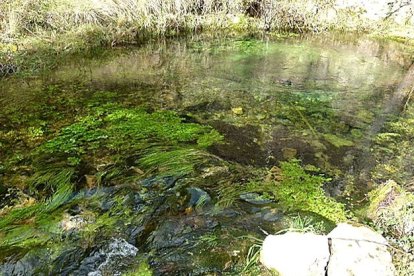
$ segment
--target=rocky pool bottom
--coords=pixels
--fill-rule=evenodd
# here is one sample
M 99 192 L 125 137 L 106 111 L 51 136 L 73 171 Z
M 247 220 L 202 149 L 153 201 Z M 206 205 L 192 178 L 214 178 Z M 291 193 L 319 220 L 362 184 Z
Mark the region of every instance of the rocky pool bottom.
M 82 117 L 75 123 L 61 129 L 56 137 L 41 143 L 25 157 L 25 165 L 30 172 L 25 178 L 26 188 L 3 187 L 1 230 L 1 272 L 5 275 L 119 275 L 130 272 L 139 275 L 162 275 L 183 274 L 200 275 L 219 273 L 235 274 L 240 273 L 265 275 L 267 270 L 256 263 L 260 242 L 269 233 L 274 233 L 293 228 L 325 234 L 341 221 L 364 221 L 367 217 L 355 208 L 350 209 L 343 197 L 336 200 L 326 194 L 325 187 L 333 181 L 317 167 L 305 164 L 291 156 L 289 161 L 281 161 L 278 166 L 260 168 L 227 161 L 212 153 L 217 151 L 217 145 L 226 145 L 224 137 L 212 127 L 202 125 L 171 111 L 149 111 L 142 108 L 127 108 L 116 106 L 104 106 L 89 110 L 89 115 Z M 413 229 L 396 233 L 395 225 L 400 226 L 403 222 L 394 224 L 381 216 L 381 222 L 388 221 L 386 231 L 396 238 L 409 237 Z M 402 133 L 379 133 L 379 137 L 386 135 L 406 141 L 402 134 L 407 135 L 405 128 Z M 386 204 L 391 205 L 395 196 L 388 200 L 371 210 L 371 215 Z M 411 120 L 408 112 L 395 123 L 407 126 L 406 120 Z M 403 201 L 391 216 L 400 215 L 395 213 L 406 206 Z M 392 158 L 388 158 L 389 163 L 397 165 Z M 5 173 L 3 179 L 13 176 Z M 411 240 L 403 241 L 406 247 Z
M 11 187 L 3 193 L 10 196 L 10 202 L 21 202 L 17 206 L 3 206 L 2 229 L 2 270 L 5 275 L 34 274 L 69 274 L 82 275 L 92 273 L 99 275 L 117 274 L 143 264 L 150 265 L 155 274 L 189 273 L 202 274 L 209 272 L 240 271 L 246 268 L 245 257 L 253 243 L 262 237 L 265 231 L 274 232 L 283 229 L 284 211 L 303 211 L 315 213 L 315 219 L 329 227 L 336 221 L 345 220 L 347 215 L 344 206 L 325 196 L 322 187 L 327 178 L 318 173 L 308 173 L 296 160 L 282 163 L 280 168 L 274 167 L 270 170 L 250 167 L 228 162 L 209 152 L 210 147 L 223 142 L 223 136 L 211 127 L 189 122 L 170 111 L 149 112 L 141 108 L 125 108 L 106 106 L 90 110 L 90 115 L 83 117 L 77 122 L 62 129 L 56 137 L 39 145 L 27 156 L 32 172 L 26 180 L 28 194 Z M 303 183 L 298 189 L 294 186 L 299 181 Z
M 293 59 L 285 56 L 290 45 L 278 45 L 270 55 L 262 42 L 247 40 L 219 48 L 218 55 L 197 46 L 188 53 L 174 49 L 173 53 L 183 53 L 179 60 L 172 59 L 172 53 L 133 56 L 140 61 L 123 70 L 119 70 L 130 56 L 119 55 L 121 60 L 86 64 L 79 76 L 71 68 L 56 72 L 54 76 L 22 81 L 11 79 L 3 86 L 0 140 L 0 264 L 0 273 L 7 275 L 138 275 L 223 274 L 272 275 L 258 261 L 260 246 L 267 234 L 282 233 L 289 229 L 326 234 L 339 222 L 348 221 L 370 225 L 385 235 L 396 249 L 394 253 L 397 268 L 410 275 L 407 264 L 412 262 L 413 235 L 412 218 L 414 112 L 408 100 L 390 112 L 387 104 L 403 75 L 392 63 L 388 80 L 380 76 L 385 64 L 369 56 L 356 63 L 352 58 L 353 68 L 373 75 L 363 77 L 374 81 L 368 85 L 350 73 L 345 88 L 332 75 L 348 65 L 348 59 L 322 50 L 302 53 L 303 46 L 294 47 Z M 294 76 L 287 78 L 262 75 L 258 77 L 252 72 L 276 60 L 283 59 L 291 71 L 278 73 Z M 196 80 L 191 73 L 200 74 L 200 68 L 188 70 L 202 58 L 205 66 L 224 65 L 235 70 L 235 76 L 216 77 L 221 71 L 213 68 Z M 305 68 L 326 69 L 329 59 L 338 63 L 322 79 Z M 336 92 L 350 89 L 349 84 L 355 85 L 355 95 Z M 92 73 L 88 81 L 84 74 L 89 65 Z M 280 67 L 264 69 L 264 74 Z M 164 72 L 152 80 L 154 72 Z

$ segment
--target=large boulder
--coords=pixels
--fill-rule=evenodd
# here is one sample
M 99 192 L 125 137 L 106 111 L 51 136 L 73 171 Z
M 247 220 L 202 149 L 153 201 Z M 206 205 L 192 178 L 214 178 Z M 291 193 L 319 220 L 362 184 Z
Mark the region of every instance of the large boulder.
M 280 276 L 299 276 L 303 275 L 316 276 L 325 276 L 325 268 L 329 259 L 329 250 L 327 237 L 310 233 L 301 233 L 289 232 L 282 235 L 268 235 L 264 241 L 261 254 L 261 261 L 267 268 L 275 270 L 279 273 Z
M 261 255 L 261 261 L 263 265 L 270 269 L 275 270 L 282 276 L 360 276 L 377 276 L 391 276 L 395 275 L 395 270 L 391 256 L 387 249 L 387 242 L 382 236 L 370 229 L 364 226 L 358 227 L 347 224 L 340 224 L 326 236 L 307 233 L 299 233 L 289 232 L 285 234 L 276 236 L 270 235 L 265 238 L 263 245 Z
M 331 254 L 327 270 L 327 275 L 334 276 L 371 275 L 391 276 L 395 274 L 395 269 L 392 263 L 392 258 L 387 249 L 387 241 L 379 234 L 364 226 L 358 227 L 343 223 L 341 223 L 327 235 L 330 240 L 330 250 Z

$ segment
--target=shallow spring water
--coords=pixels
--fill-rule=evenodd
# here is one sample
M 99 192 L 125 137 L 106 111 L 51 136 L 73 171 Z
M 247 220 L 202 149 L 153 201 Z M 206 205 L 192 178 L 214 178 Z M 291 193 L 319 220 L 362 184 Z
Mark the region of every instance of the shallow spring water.
M 143 271 L 152 269 L 155 274 L 237 272 L 245 269 L 245 257 L 254 237 L 263 237 L 263 232 L 275 232 L 285 227 L 291 210 L 285 210 L 266 190 L 250 188 L 240 195 L 236 193 L 239 188 L 274 177 L 278 182 L 280 161 L 300 163 L 311 174 L 323 174 L 330 178 L 323 184 L 326 193 L 349 205 L 342 195 L 350 183 L 364 192 L 370 180 L 367 174 L 376 164 L 370 152 L 372 140 L 383 127 L 386 120 L 398 115 L 405 102 L 393 100 L 410 71 L 410 54 L 400 43 L 375 41 L 365 38 L 337 38 L 328 36 L 264 40 L 251 39 L 206 41 L 198 39 L 149 44 L 140 48 L 124 48 L 101 52 L 94 57 L 67 60 L 56 70 L 37 77 L 1 79 L 0 96 L 0 168 L 1 218 L 0 271 L 6 275 L 53 273 L 83 275 L 116 275 L 128 270 Z M 120 244 L 129 250 L 114 252 L 113 243 Z M 71 185 L 67 190 L 57 185 L 59 181 Z M 12 213 L 16 205 L 26 211 Z M 212 143 L 202 143 L 200 139 L 211 139 Z

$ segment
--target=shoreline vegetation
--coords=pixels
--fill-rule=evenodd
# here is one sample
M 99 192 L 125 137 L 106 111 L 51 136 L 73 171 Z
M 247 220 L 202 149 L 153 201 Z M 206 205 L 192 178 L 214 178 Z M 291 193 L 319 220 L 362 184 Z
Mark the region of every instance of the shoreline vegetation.
M 12 63 L 19 66 L 24 71 L 40 71 L 51 66 L 42 62 L 43 57 L 58 57 L 85 52 L 102 47 L 111 47 L 142 44 L 149 40 L 201 34 L 208 36 L 255 36 L 264 34 L 278 37 L 293 33 L 307 33 L 344 32 L 367 33 L 379 38 L 387 38 L 409 43 L 414 34 L 412 10 L 414 5 L 403 1 L 396 0 L 389 4 L 379 4 L 374 1 L 362 1 L 320 0 L 295 1 L 280 0 L 186 0 L 126 0 L 120 1 L 112 0 L 84 1 L 52 0 L 39 1 L 33 0 L 5 0 L 0 3 L 0 64 Z

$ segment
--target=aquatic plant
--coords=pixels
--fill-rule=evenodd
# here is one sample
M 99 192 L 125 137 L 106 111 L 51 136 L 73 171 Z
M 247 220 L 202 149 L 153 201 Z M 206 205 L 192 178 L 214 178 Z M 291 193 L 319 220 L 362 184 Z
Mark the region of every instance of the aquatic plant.
M 409 192 L 404 189 L 393 180 L 389 180 L 383 183 L 369 193 L 369 200 L 368 205 L 365 210 L 367 218 L 371 219 L 378 231 L 383 233 L 392 246 L 391 251 L 393 254 L 394 263 L 398 271 L 398 275 L 412 275 L 414 272 L 414 268 L 413 264 L 414 256 L 412 249 L 414 245 L 414 239 L 413 235 L 414 231 L 413 223 L 414 215 L 414 196 Z
M 414 164 L 413 158 L 414 154 L 414 126 L 414 109 L 412 105 L 410 105 L 399 118 L 392 118 L 386 123 L 381 132 L 374 137 L 374 144 L 372 148 L 373 155 L 376 160 L 375 167 L 370 171 L 373 178 L 378 184 L 387 181 L 388 179 L 392 179 L 400 183 L 405 188 L 410 188 L 414 183 L 412 180 L 414 175 L 411 168 Z
M 144 170 L 147 177 L 153 174 L 158 176 L 167 175 L 178 176 L 188 174 L 194 171 L 194 167 L 201 164 L 210 158 L 209 154 L 204 150 L 209 146 L 222 139 L 221 135 L 210 127 L 192 123 L 185 123 L 176 113 L 168 111 L 162 111 L 150 113 L 141 108 L 110 108 L 106 111 L 99 107 L 92 109 L 91 114 L 80 118 L 74 123 L 61 129 L 55 137 L 38 146 L 27 158 L 32 161 L 33 174 L 28 178 L 27 185 L 38 200 L 27 206 L 12 208 L 0 218 L 0 234 L 3 238 L 0 247 L 5 248 L 10 246 L 29 247 L 48 241 L 47 234 L 50 229 L 46 219 L 63 212 L 60 207 L 81 199 L 74 194 L 79 187 L 80 172 L 84 166 L 90 166 L 100 158 L 104 156 L 112 156 L 112 165 L 96 175 L 97 180 L 109 182 L 112 178 L 125 173 L 126 160 L 132 156 L 137 156 L 135 163 Z M 96 217 L 95 222 L 87 226 L 82 232 L 86 240 L 93 240 L 99 228 L 113 229 L 121 217 L 126 224 L 131 215 L 123 206 L 122 197 L 114 198 L 114 205 L 110 211 Z M 33 228 L 32 234 L 18 234 L 27 231 L 28 226 Z
M 126 160 L 136 156 L 134 164 L 146 170 L 147 174 L 157 172 L 164 174 L 187 174 L 193 171 L 194 165 L 201 163 L 209 158 L 208 154 L 203 150 L 222 139 L 221 135 L 210 127 L 192 123 L 184 123 L 176 113 L 169 111 L 164 111 L 149 113 L 142 109 L 110 108 L 106 111 L 98 107 L 92 110 L 92 114 L 81 118 L 78 122 L 64 128 L 53 138 L 38 147 L 31 156 L 40 167 L 36 170 L 46 172 L 42 167 L 57 167 L 60 172 L 53 176 L 49 173 L 42 175 L 38 172 L 31 178 L 36 187 L 40 184 L 47 187 L 49 182 L 59 182 L 59 178 L 50 180 L 46 177 L 57 177 L 65 175 L 61 168 L 71 167 L 76 171 L 84 168 L 86 164 L 93 165 L 99 162 L 100 158 L 106 158 L 111 166 L 107 166 L 104 171 L 98 170 L 96 176 L 99 183 L 110 180 L 126 172 L 127 164 Z
M 305 172 L 298 162 L 292 161 L 294 162 L 281 162 L 281 175 L 282 179 L 275 189 L 274 193 L 276 198 L 285 209 L 292 210 L 299 210 L 312 212 L 320 215 L 336 223 L 347 220 L 347 216 L 344 205 L 325 195 L 325 193 L 322 187 L 324 183 L 329 180 L 327 178 L 319 175 L 312 175 Z
M 330 180 L 319 173 L 318 175 L 307 173 L 298 160 L 292 160 L 288 162 L 280 162 L 280 168 L 277 169 L 277 175 L 267 174 L 267 176 L 250 180 L 246 185 L 237 185 L 233 183 L 224 187 L 219 194 L 219 200 L 217 204 L 220 206 L 226 206 L 230 205 L 242 194 L 247 192 L 252 193 L 257 193 L 260 200 L 267 199 L 271 199 L 277 201 L 280 207 L 288 211 L 301 211 L 314 213 L 336 223 L 347 220 L 348 215 L 344 205 L 327 196 L 323 189 L 323 184 Z
M 326 234 L 326 228 L 323 222 L 324 221 L 316 221 L 315 218 L 298 214 L 299 215 L 289 217 L 287 218 L 287 222 L 289 226 L 286 230 L 282 230 L 285 231 L 290 231 L 307 233 L 308 232 L 319 234 Z
M 151 269 L 150 265 L 145 261 L 141 261 L 137 268 L 134 269 L 123 274 L 125 276 L 150 276 L 154 275 L 153 271 Z

